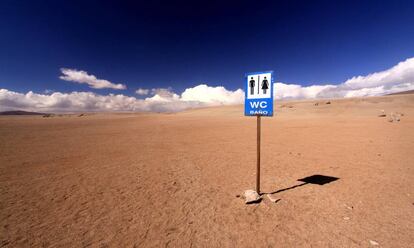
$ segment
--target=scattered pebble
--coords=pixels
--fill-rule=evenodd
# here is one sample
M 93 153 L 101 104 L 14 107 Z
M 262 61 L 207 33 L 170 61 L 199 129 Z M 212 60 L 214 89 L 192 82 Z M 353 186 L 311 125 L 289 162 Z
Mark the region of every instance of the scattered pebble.
M 349 206 L 346 204 L 344 204 L 345 207 L 350 210 L 353 210 L 353 206 Z
M 373 240 L 369 240 L 369 243 L 374 246 L 378 246 L 379 244 L 379 243 Z
M 272 195 L 267 194 L 267 196 L 271 202 L 275 203 L 279 201 L 281 199 L 276 199 L 272 197 L 270 196 Z

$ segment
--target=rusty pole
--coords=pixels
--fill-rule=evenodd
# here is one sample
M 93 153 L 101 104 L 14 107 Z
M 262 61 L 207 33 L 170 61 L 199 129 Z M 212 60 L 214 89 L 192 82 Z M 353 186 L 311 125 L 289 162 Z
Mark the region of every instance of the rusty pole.
M 259 115 L 257 115 L 257 165 L 256 182 L 256 191 L 260 196 L 260 152 L 261 128 L 261 116 Z

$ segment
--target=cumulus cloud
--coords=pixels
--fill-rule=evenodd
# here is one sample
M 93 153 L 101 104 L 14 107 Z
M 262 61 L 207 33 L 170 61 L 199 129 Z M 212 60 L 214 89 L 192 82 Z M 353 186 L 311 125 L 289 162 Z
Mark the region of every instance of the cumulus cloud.
M 138 89 L 134 92 L 138 95 L 148 95 L 150 91 L 149 89 L 144 89 L 140 88 Z
M 192 108 L 223 105 L 242 104 L 244 99 L 244 91 L 240 89 L 232 91 L 221 86 L 213 87 L 203 84 L 194 87 L 185 89 L 181 94 L 177 94 L 170 88 L 139 89 L 135 92 L 139 95 L 147 95 L 146 99 L 139 99 L 135 97 L 118 94 L 101 95 L 91 92 L 79 92 L 65 93 L 48 91 L 42 94 L 33 92 L 23 93 L 0 89 L 0 111 L 21 109 L 20 110 L 47 112 L 112 111 L 139 111 L 174 112 Z M 278 82 L 274 84 L 274 95 L 276 99 L 300 99 L 346 97 L 374 96 L 414 89 L 414 58 L 410 58 L 389 69 L 364 76 L 356 76 L 336 85 L 332 84 L 305 86 L 298 84 L 289 84 Z M 107 81 L 96 79 L 96 77 L 85 72 L 68 69 L 61 69 L 64 76 L 60 77 L 65 80 L 87 83 L 93 88 L 108 88 L 109 84 L 117 88 L 122 88 L 126 86 L 118 86 Z
M 109 88 L 112 89 L 126 89 L 126 86 L 122 84 L 116 84 L 104 79 L 98 79 L 93 75 L 88 74 L 86 71 L 65 68 L 61 68 L 62 75 L 59 78 L 63 80 L 68 81 L 74 82 L 82 84 L 88 84 L 90 88 L 99 89 Z
M 143 99 L 117 94 L 102 95 L 91 92 L 79 92 L 65 93 L 55 92 L 51 94 L 39 94 L 31 91 L 27 93 L 21 93 L 10 91 L 6 89 L 0 89 L 0 111 L 20 109 L 29 111 L 50 112 L 64 112 L 97 111 L 138 111 L 167 112 L 174 112 L 192 108 L 233 104 L 238 103 L 242 103 L 244 94 L 242 90 L 229 91 L 222 87 L 210 87 L 206 85 L 200 85 L 193 88 L 187 89 L 183 94 L 179 95 L 167 88 L 152 89 L 153 96 Z M 204 88 L 205 92 L 200 90 Z M 208 96 L 200 96 L 204 94 Z M 227 98 L 231 100 L 224 100 Z
M 302 99 L 315 98 L 319 96 L 320 92 L 327 89 L 334 88 L 337 86 L 331 85 L 316 85 L 304 87 L 300 85 L 296 84 L 287 84 L 279 82 L 278 82 L 274 84 L 274 95 L 275 99 Z
M 304 87 L 297 84 L 275 83 L 274 88 L 274 95 L 276 99 L 296 99 L 319 98 L 331 98 L 352 97 L 375 96 L 410 90 L 414 90 L 414 58 L 409 58 L 386 70 L 369 74 L 365 76 L 356 76 L 349 79 L 340 84 L 336 85 L 329 84 L 325 85 L 315 85 Z
M 167 98 L 171 97 L 175 94 L 172 89 L 171 87 L 167 88 L 158 88 L 146 89 L 140 88 L 134 92 L 138 95 L 142 95 L 142 96 L 146 95 L 150 95 L 154 96 L 157 95 L 163 98 Z
M 199 101 L 210 104 L 217 104 L 217 103 L 225 105 L 229 105 L 242 103 L 244 99 L 244 92 L 240 88 L 235 91 L 231 91 L 227 90 L 223 87 L 219 86 L 220 87 L 210 87 L 204 84 L 202 84 L 195 87 L 186 89 L 181 95 L 181 99 L 185 101 Z
M 155 103 L 155 102 L 162 103 L 168 103 L 177 102 L 181 101 L 180 96 L 173 92 L 172 90 L 164 88 L 159 88 L 155 89 L 152 89 L 151 91 L 153 95 L 152 97 L 149 97 L 145 99 L 145 101 Z
M 176 94 L 173 91 L 171 87 L 167 87 L 169 88 L 155 88 L 151 89 L 151 94 L 153 95 L 157 95 L 164 98 L 170 98 L 175 97 Z
M 49 89 L 45 89 L 44 92 L 46 94 L 50 94 L 54 92 L 54 90 Z

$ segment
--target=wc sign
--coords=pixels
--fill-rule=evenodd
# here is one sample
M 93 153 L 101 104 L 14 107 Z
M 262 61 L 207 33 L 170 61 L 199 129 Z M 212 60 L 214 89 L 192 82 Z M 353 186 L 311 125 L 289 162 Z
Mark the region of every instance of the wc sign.
M 273 76 L 272 78 L 273 71 L 268 71 L 266 72 L 250 73 L 246 74 L 246 79 L 245 86 L 246 84 L 245 97 L 245 116 L 273 116 Z

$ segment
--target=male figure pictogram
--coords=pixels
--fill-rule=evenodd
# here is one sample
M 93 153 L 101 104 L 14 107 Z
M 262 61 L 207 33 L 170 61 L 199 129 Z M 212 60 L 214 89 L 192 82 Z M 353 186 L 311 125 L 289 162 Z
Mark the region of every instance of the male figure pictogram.
M 267 90 L 268 88 L 269 90 L 269 83 L 267 79 L 266 78 L 265 76 L 263 82 L 262 80 L 261 89 L 263 90 L 263 94 L 266 94 Z
M 252 76 L 250 82 L 249 80 L 250 94 L 253 95 L 254 93 L 255 81 Z

